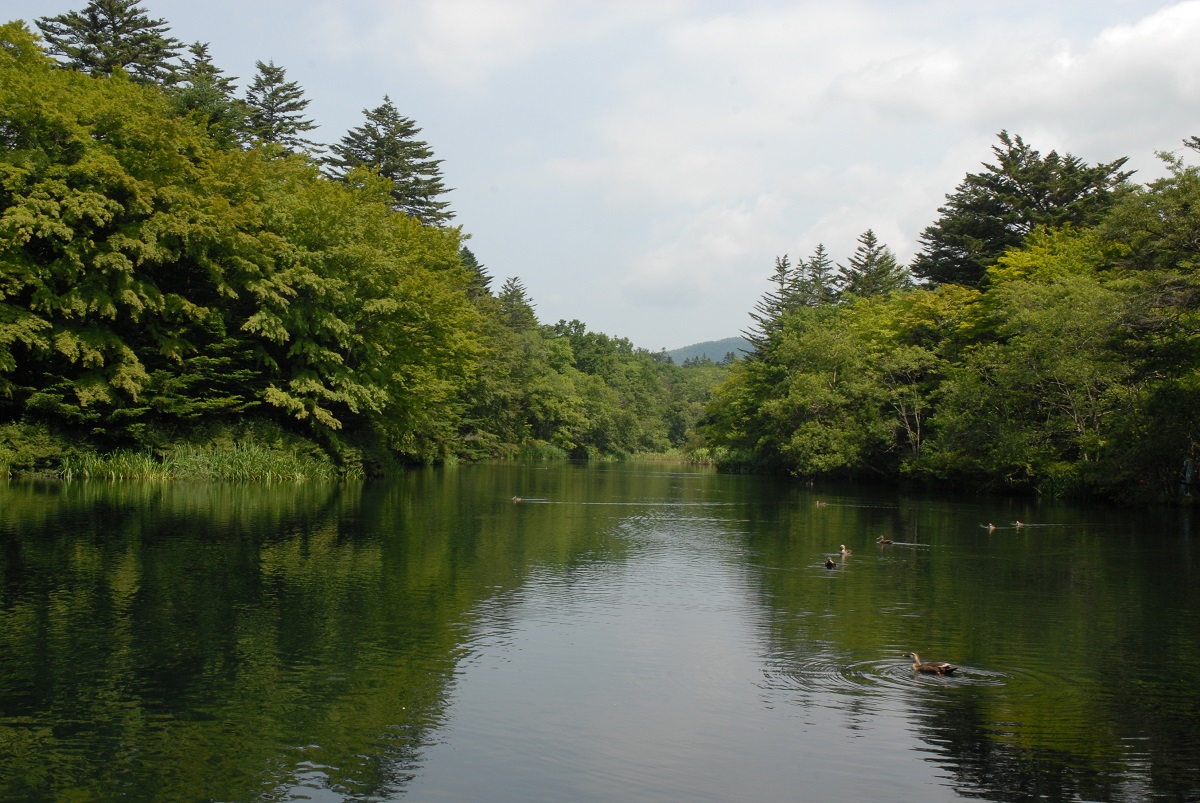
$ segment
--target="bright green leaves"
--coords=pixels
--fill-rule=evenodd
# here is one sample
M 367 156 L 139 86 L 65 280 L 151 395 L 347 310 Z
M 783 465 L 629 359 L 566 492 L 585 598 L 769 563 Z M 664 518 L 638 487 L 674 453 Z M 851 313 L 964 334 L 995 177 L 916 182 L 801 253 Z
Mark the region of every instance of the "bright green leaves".
M 310 434 L 327 440 L 352 425 L 355 437 L 387 438 L 400 449 L 423 456 L 458 426 L 451 401 L 472 375 L 478 350 L 478 311 L 467 299 L 457 231 L 426 227 L 390 209 L 390 193 L 382 180 L 366 180 L 352 187 L 325 178 L 303 158 L 266 158 L 256 151 L 226 150 L 210 139 L 202 123 L 176 117 L 163 94 L 119 78 L 100 80 L 51 68 L 49 63 L 16 66 L 10 52 L 24 53 L 21 29 L 4 29 L 16 42 L 0 51 L 0 127 L 12 144 L 0 160 L 0 265 L 0 381 L 9 416 L 34 415 L 89 425 L 118 440 L 145 432 L 146 422 L 161 426 L 255 408 L 297 420 Z

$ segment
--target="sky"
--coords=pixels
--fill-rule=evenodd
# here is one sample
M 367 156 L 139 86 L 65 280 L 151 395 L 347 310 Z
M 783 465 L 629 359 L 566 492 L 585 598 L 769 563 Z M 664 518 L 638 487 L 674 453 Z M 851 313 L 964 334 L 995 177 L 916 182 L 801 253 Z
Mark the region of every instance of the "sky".
M 807 257 L 821 242 L 836 262 L 845 262 L 868 227 L 906 263 L 919 249 L 918 237 L 965 174 L 981 172 L 1001 129 L 1016 134 L 1044 154 L 1054 149 L 1096 164 L 1126 157 L 1142 183 L 1164 174 L 1157 152 L 1180 150 L 1182 140 L 1200 132 L 1200 0 L 1011 0 L 965 3 L 960 0 L 792 0 L 142 0 L 141 6 L 183 42 L 206 41 L 215 62 L 245 90 L 260 59 L 280 66 L 305 90 L 317 142 L 337 142 L 387 95 L 439 157 L 456 223 L 498 287 L 509 277 L 519 277 L 542 323 L 572 320 L 654 351 L 735 336 L 750 326 L 749 313 L 768 288 L 776 256 Z M 87 0 L 0 0 L 2 22 L 83 10 Z

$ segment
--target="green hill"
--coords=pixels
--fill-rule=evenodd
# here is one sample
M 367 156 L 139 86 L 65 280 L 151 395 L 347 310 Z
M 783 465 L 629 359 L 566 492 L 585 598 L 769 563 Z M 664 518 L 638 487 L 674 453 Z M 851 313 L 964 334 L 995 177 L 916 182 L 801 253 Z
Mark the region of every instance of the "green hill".
M 744 357 L 744 352 L 750 350 L 750 343 L 744 338 L 739 336 L 713 341 L 707 341 L 686 346 L 667 352 L 675 364 L 680 365 L 686 360 L 706 356 L 714 362 L 721 362 L 729 352 L 733 352 L 738 358 Z

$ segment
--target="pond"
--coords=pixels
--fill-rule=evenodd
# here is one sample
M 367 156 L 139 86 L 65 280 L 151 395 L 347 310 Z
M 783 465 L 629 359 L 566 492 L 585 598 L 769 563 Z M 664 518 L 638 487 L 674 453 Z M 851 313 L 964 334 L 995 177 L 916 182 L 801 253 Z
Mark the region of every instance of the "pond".
M 727 475 L 663 464 L 463 465 L 360 484 L 9 483 L 0 496 L 0 800 L 631 801 L 926 800 L 1200 801 L 1200 563 L 1196 527 L 1186 511 L 1122 511 L 1018 499 L 916 495 L 869 487 L 807 486 L 789 479 Z M 960 667 L 948 676 L 913 672 L 909 651 Z

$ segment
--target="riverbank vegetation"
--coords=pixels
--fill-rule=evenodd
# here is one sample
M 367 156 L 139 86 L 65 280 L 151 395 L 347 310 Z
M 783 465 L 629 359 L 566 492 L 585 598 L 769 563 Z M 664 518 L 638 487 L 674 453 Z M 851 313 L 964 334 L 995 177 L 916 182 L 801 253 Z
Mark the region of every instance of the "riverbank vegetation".
M 0 28 L 0 261 L 0 466 L 6 471 L 44 471 L 105 476 L 181 475 L 181 454 L 224 454 L 196 472 L 240 476 L 251 443 L 262 461 L 290 452 L 307 454 L 305 465 L 263 469 L 269 477 L 374 474 L 408 463 L 529 455 L 582 457 L 668 451 L 682 447 L 724 367 L 682 368 L 623 339 L 592 332 L 580 321 L 541 325 L 520 280 L 512 277 L 496 292 L 445 201 L 438 159 L 387 97 L 324 158 L 309 139 L 303 93 L 277 64 L 265 64 L 241 99 L 200 43 L 182 60 L 162 21 L 149 20 L 132 0 L 104 0 L 77 14 L 39 20 L 47 45 L 20 22 Z M 131 51 L 109 52 L 85 33 L 105 16 L 122 18 Z
M 1142 500 L 1190 500 L 1200 444 L 1200 172 L 1177 155 L 1164 154 L 1165 177 L 1137 187 L 1117 163 L 1089 167 L 1074 157 L 1043 156 L 1022 141 L 1002 133 L 995 162 L 963 183 L 922 238 L 926 248 L 914 263 L 928 283 L 915 286 L 868 231 L 846 267 L 831 268 L 821 248 L 810 260 L 778 259 L 774 287 L 755 312 L 754 351 L 718 390 L 703 432 L 726 469 L 786 471 L 804 477 L 867 477 L 963 487 Z
M 368 476 L 408 464 L 496 458 L 598 458 L 669 452 L 734 470 L 780 471 L 806 478 L 870 478 L 985 489 L 1145 500 L 1190 500 L 1200 448 L 1200 172 L 1179 155 L 1164 154 L 1165 177 L 1139 186 L 1120 160 L 1095 166 L 1069 155 L 1041 154 L 1019 137 L 1001 131 L 992 162 L 964 179 L 920 237 L 921 251 L 908 267 L 868 228 L 844 265 L 819 246 L 806 260 L 777 259 L 772 289 L 751 314 L 750 354 L 679 364 L 573 320 L 544 325 L 518 276 L 496 287 L 454 217 L 435 153 L 387 96 L 334 145 L 315 144 L 303 91 L 279 64 L 260 62 L 242 97 L 199 42 L 186 48 L 133 0 L 92 0 L 84 11 L 38 19 L 41 38 L 19 21 L 0 29 L 0 472 L 181 476 L 184 454 L 197 474 L 240 476 L 249 449 L 269 476 Z

